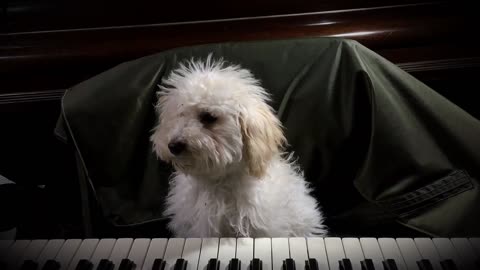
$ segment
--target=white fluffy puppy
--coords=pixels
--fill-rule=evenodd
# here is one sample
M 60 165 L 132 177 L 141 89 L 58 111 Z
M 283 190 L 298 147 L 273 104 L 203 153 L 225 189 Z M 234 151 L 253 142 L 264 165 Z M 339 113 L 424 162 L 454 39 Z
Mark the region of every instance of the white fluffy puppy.
M 159 123 L 151 137 L 156 154 L 164 161 L 171 162 L 176 171 L 170 181 L 170 187 L 164 213 L 170 220 L 169 227 L 177 237 L 273 237 L 326 235 L 326 230 L 321 213 L 300 170 L 280 151 L 286 142 L 280 122 L 268 104 L 269 96 L 249 71 L 238 66 L 227 65 L 222 60 L 213 61 L 210 55 L 204 62 L 192 60 L 173 71 L 162 83 L 157 106 L 159 117 Z

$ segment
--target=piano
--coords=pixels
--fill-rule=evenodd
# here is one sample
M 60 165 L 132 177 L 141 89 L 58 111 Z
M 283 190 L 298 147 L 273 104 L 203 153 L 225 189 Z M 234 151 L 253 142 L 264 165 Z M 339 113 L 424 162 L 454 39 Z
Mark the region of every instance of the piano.
M 479 261 L 480 255 L 480 238 L 364 238 L 314 237 L 312 238 L 157 238 L 152 239 L 142 238 L 97 239 L 9 240 L 0 240 L 0 270 L 248 270 L 395 270 L 429 270 L 480 269 Z

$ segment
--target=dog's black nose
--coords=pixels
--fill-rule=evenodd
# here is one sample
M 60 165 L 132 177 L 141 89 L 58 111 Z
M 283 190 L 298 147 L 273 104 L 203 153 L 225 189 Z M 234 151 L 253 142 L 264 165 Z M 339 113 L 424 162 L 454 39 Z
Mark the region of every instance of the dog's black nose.
M 184 142 L 178 141 L 174 141 L 176 142 L 170 142 L 168 145 L 168 147 L 170 151 L 173 155 L 178 155 L 184 151 L 186 147 L 186 144 Z

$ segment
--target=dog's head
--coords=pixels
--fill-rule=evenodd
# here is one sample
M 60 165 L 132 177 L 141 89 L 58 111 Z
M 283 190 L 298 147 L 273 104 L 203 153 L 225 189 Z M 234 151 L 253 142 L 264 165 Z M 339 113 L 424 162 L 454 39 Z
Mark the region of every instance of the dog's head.
M 233 169 L 246 169 L 252 176 L 261 177 L 265 172 L 270 161 L 280 150 L 285 141 L 280 122 L 274 114 L 273 110 L 267 103 L 269 99 L 268 95 L 249 71 L 238 66 L 227 65 L 222 61 L 212 61 L 210 55 L 205 62 L 192 60 L 182 65 L 171 73 L 162 83 L 157 106 L 159 114 L 159 123 L 151 137 L 156 154 L 163 160 L 172 163 L 176 169 L 186 174 L 199 175 L 221 175 Z

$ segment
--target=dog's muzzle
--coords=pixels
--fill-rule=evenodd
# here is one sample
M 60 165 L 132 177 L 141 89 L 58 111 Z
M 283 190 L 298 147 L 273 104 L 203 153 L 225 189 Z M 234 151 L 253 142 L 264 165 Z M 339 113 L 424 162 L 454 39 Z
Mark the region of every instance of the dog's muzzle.
M 178 155 L 185 151 L 187 145 L 186 144 L 186 143 L 179 141 L 173 141 L 168 144 L 168 148 L 170 152 L 174 155 Z

